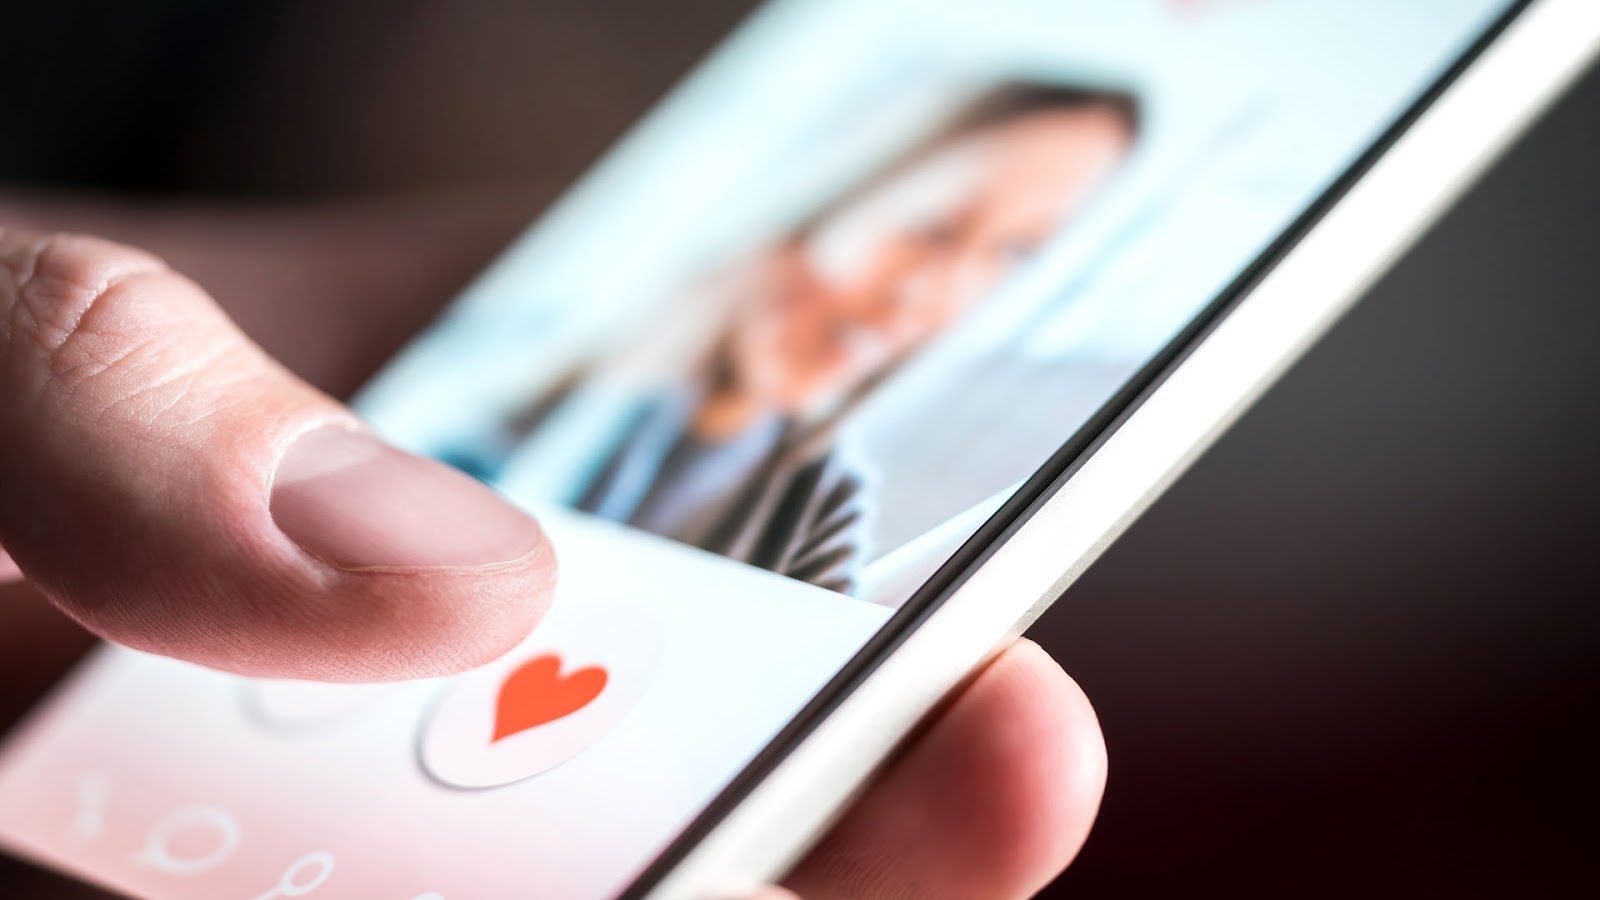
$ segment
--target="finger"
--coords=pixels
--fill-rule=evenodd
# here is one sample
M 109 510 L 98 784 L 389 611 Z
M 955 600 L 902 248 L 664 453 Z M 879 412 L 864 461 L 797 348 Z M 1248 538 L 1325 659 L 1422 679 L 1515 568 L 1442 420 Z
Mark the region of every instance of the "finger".
M 2 547 L 0 550 L 0 584 L 3 584 L 20 579 L 21 573 L 14 562 Z
M 554 576 L 554 559 L 538 526 L 487 488 L 444 466 L 392 449 L 372 436 L 346 410 L 293 377 L 243 337 L 200 289 L 147 254 L 91 238 L 0 233 L 0 435 L 0 541 L 27 577 L 89 630 L 130 646 L 247 674 L 336 679 L 412 677 L 458 670 L 494 658 L 526 634 L 543 610 Z
M 1011 647 L 980 675 L 788 878 L 788 886 L 807 900 L 838 898 L 1022 898 L 1032 896 L 1064 868 L 1085 841 L 1103 795 L 1106 767 L 1104 743 L 1094 711 L 1080 689 L 1041 648 L 1026 639 Z

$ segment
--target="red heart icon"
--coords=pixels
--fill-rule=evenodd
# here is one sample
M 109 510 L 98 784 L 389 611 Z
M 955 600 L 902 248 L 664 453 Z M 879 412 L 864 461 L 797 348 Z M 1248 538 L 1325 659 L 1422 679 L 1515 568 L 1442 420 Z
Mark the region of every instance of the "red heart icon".
M 565 676 L 560 673 L 561 659 L 556 654 L 537 656 L 518 667 L 503 683 L 498 696 L 494 729 L 490 743 L 577 712 L 597 698 L 606 686 L 608 675 L 605 669 L 597 666 L 584 667 Z

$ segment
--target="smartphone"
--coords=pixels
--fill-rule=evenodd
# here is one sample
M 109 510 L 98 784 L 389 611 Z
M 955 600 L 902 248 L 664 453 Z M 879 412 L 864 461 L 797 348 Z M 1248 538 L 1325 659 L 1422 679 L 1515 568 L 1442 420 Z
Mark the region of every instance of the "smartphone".
M 733 896 L 782 875 L 931 709 L 1050 605 L 1139 512 L 1372 281 L 1592 57 L 1600 43 L 1600 5 L 1588 0 L 944 0 L 780 0 L 762 8 L 358 396 L 356 409 L 392 441 L 474 473 L 542 518 L 561 568 L 552 610 L 520 647 L 492 664 L 454 677 L 369 686 L 252 680 L 110 646 L 98 650 L 0 746 L 0 848 L 98 890 L 153 897 L 698 898 Z

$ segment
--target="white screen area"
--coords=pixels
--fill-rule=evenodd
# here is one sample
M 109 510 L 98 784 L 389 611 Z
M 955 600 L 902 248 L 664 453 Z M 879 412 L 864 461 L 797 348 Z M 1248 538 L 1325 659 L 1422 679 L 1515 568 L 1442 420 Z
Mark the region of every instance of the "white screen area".
M 765 7 L 360 395 L 358 410 L 394 441 L 482 476 L 546 523 L 562 567 L 553 610 L 522 646 L 494 664 L 456 677 L 378 686 L 253 681 L 116 648 L 104 648 L 0 750 L 0 846 L 116 890 L 170 897 L 602 898 L 614 895 L 685 827 L 986 517 L 1352 164 L 1507 7 L 1504 0 L 792 0 Z

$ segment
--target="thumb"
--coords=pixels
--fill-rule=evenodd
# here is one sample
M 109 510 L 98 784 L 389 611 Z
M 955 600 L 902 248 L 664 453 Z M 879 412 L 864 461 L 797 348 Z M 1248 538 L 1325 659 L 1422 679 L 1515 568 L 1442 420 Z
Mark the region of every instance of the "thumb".
M 27 578 L 91 631 L 128 646 L 246 674 L 348 680 L 428 676 L 466 668 L 498 656 L 528 633 L 546 605 L 555 577 L 554 557 L 537 524 L 486 487 L 444 465 L 393 449 L 372 435 L 347 410 L 294 377 L 245 338 L 199 288 L 147 254 L 89 237 L 43 237 L 0 230 L 0 542 Z

